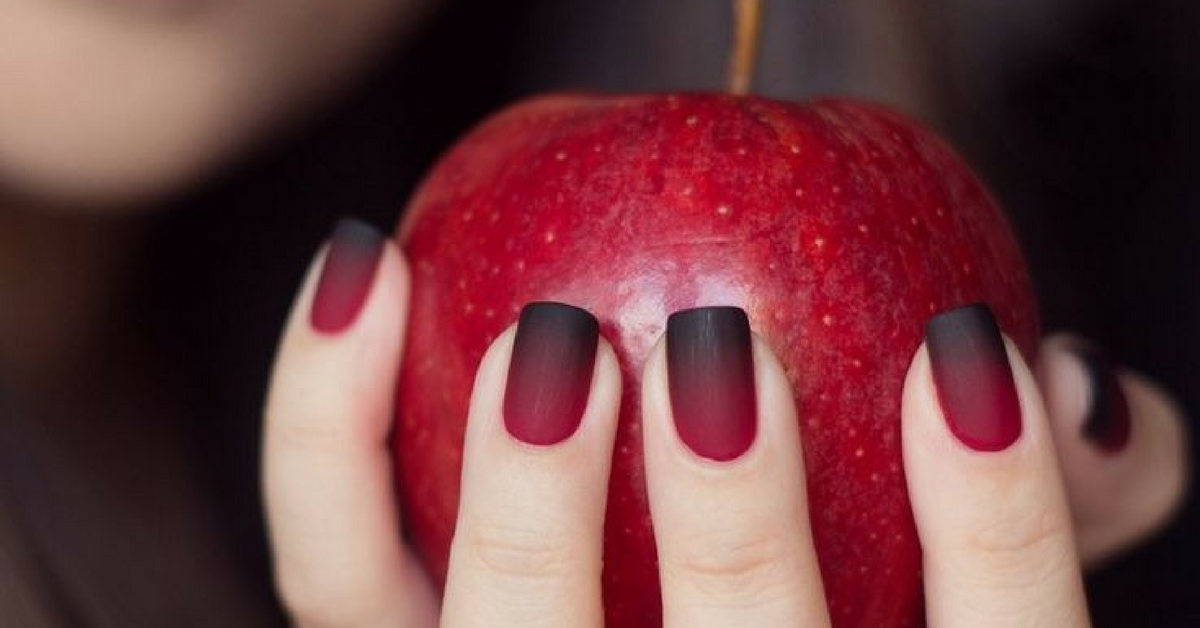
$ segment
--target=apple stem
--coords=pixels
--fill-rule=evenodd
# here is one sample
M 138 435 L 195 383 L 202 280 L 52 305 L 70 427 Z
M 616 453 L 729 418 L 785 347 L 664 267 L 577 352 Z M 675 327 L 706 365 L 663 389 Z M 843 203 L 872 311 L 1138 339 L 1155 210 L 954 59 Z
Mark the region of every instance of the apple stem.
M 757 53 L 762 10 L 762 0 L 733 0 L 735 31 L 730 57 L 728 80 L 728 91 L 736 95 L 746 95 L 750 90 Z

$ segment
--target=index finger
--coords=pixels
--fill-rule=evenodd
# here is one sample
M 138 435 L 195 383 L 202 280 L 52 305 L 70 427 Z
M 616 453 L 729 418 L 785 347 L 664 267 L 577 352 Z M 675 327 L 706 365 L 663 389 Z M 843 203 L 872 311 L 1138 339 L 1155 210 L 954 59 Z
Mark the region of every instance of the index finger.
M 326 249 L 319 253 L 296 301 L 278 352 L 265 414 L 263 485 L 277 586 L 284 604 L 298 626 L 432 626 L 436 614 L 433 594 L 415 559 L 403 545 L 386 440 L 391 423 L 394 384 L 402 350 L 409 294 L 408 272 L 399 251 L 376 230 L 360 223 L 342 221 Z

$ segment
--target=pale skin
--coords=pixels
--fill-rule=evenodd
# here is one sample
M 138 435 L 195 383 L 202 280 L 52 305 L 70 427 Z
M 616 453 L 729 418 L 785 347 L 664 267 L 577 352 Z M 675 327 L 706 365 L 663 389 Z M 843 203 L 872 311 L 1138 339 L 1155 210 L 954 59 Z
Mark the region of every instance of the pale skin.
M 444 597 L 439 599 L 397 531 L 403 525 L 394 499 L 387 437 L 408 306 L 408 271 L 400 251 L 389 243 L 359 318 L 340 334 L 322 335 L 309 328 L 307 315 L 323 253 L 319 253 L 300 291 L 278 353 L 265 419 L 263 477 L 278 591 L 296 626 L 579 626 L 603 626 L 600 579 L 604 498 L 622 385 L 612 347 L 601 337 L 587 407 L 580 428 L 563 442 L 541 448 L 520 443 L 506 432 L 500 413 L 514 330 L 497 337 L 479 365 L 466 430 L 460 511 Z M 953 438 L 941 414 L 924 346 L 914 355 L 903 390 L 902 434 L 905 470 L 922 547 L 929 626 L 935 627 L 1089 627 L 1081 571 L 1154 531 L 1169 517 L 1185 488 L 1182 418 L 1167 397 L 1135 374 L 1121 375 L 1132 413 L 1132 442 L 1119 455 L 1102 457 L 1080 436 L 1085 380 L 1059 338 L 1049 338 L 1033 368 L 1008 344 L 1025 430 L 1012 446 L 998 453 L 973 452 Z M 766 341 L 754 339 L 759 434 L 747 454 L 723 464 L 695 456 L 678 438 L 672 421 L 663 342 L 650 353 L 641 390 L 645 468 L 660 565 L 666 627 L 830 625 L 807 520 L 800 443 L 791 387 Z
M 131 321 L 120 298 L 145 224 L 134 217 L 109 221 L 110 216 L 146 210 L 195 181 L 336 89 L 371 57 L 376 45 L 410 25 L 422 3 L 380 0 L 235 3 L 140 0 L 88 3 L 0 0 L 0 76 L 8 98 L 0 98 L 0 288 L 0 369 L 8 385 L 61 416 L 86 418 L 97 409 L 88 394 L 63 399 L 60 385 L 96 354 L 106 356 L 105 375 L 154 369 L 126 341 Z M 464 530 L 499 532 L 459 536 L 448 596 L 440 601 L 395 532 L 402 523 L 392 500 L 390 463 L 383 448 L 408 301 L 404 261 L 389 248 L 365 315 L 337 337 L 316 337 L 298 314 L 286 333 L 271 395 L 264 474 L 279 590 L 299 626 L 496 624 L 496 617 L 471 616 L 470 608 L 513 607 L 533 588 L 519 586 L 565 560 L 579 560 L 564 581 L 589 583 L 587 599 L 527 600 L 553 617 L 598 617 L 598 526 L 615 410 L 610 405 L 619 381 L 603 340 L 585 426 L 569 441 L 546 451 L 516 446 L 494 419 L 512 334 L 502 335 L 481 368 L 471 432 L 481 445 L 469 445 L 468 468 L 488 467 L 480 480 L 524 487 L 524 503 L 487 504 L 488 488 L 464 485 Z M 1184 491 L 1186 472 L 1180 415 L 1166 395 L 1136 374 L 1122 376 L 1134 414 L 1134 441 L 1121 456 L 1104 458 L 1080 438 L 1082 374 L 1057 338 L 1051 338 L 1035 368 L 1060 471 L 1030 473 L 1044 482 L 1066 484 L 1056 495 L 1069 503 L 1078 558 L 1086 567 L 1150 534 L 1165 522 Z M 769 473 L 800 467 L 795 438 L 768 437 L 736 465 L 706 468 L 673 441 L 668 409 L 658 409 L 660 422 L 648 424 L 647 442 L 663 448 L 646 454 L 661 496 L 684 495 L 690 477 L 722 477 L 723 496 L 705 490 L 674 505 L 655 498 L 655 520 L 686 516 L 685 507 L 717 498 L 765 508 L 780 494 Z M 718 575 L 711 584 L 729 605 L 754 606 L 729 583 L 769 573 L 787 577 L 774 585 L 801 583 L 799 597 L 773 600 L 766 612 L 817 612 L 822 606 L 803 521 L 793 518 L 768 569 L 738 555 L 704 566 L 681 560 L 665 591 L 674 619 L 711 601 L 686 592 L 696 569 Z M 786 429 L 791 394 L 761 400 L 763 434 Z M 781 529 L 765 510 L 755 524 L 725 530 L 731 548 L 766 529 Z M 755 349 L 760 388 L 782 381 L 767 346 Z M 83 378 L 77 389 L 122 398 L 137 395 L 101 378 Z M 568 516 L 584 517 L 568 536 L 536 527 Z M 554 499 L 552 478 L 569 478 L 580 488 L 569 501 Z M 647 405 L 662 403 L 661 372 L 648 372 Z M 659 538 L 660 546 L 687 556 L 689 536 Z M 505 530 L 556 542 L 527 547 L 503 535 Z M 305 312 L 312 288 L 305 288 L 295 310 Z M 793 512 L 803 512 L 803 494 L 791 495 Z M 504 568 L 505 564 L 535 565 L 536 573 Z M 506 582 L 513 595 L 497 596 Z M 77 411 L 87 397 L 90 413 Z

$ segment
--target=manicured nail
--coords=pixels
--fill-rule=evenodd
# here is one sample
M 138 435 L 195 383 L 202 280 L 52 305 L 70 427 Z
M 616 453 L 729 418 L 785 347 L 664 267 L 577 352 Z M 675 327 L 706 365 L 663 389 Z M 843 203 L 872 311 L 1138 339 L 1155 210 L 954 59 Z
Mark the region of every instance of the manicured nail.
M 1015 384 L 1002 337 L 990 308 L 980 302 L 931 317 L 926 326 L 926 341 L 939 403 L 951 432 L 964 444 L 977 451 L 994 452 L 1006 449 L 1020 436 L 1022 428 L 1021 413 Z
M 1089 386 L 1089 402 L 1088 411 L 1082 429 L 1083 436 L 1103 452 L 1113 454 L 1123 450 L 1129 441 L 1131 433 L 1131 419 L 1127 400 L 1116 375 L 1116 371 L 1112 364 L 1102 352 L 1091 347 L 1075 346 L 1071 350 L 1081 363 Z
M 754 372 L 750 329 L 746 313 L 738 307 L 704 307 L 676 312 L 668 318 L 666 342 L 669 392 L 676 429 L 682 441 L 697 455 L 717 461 L 730 461 L 740 456 L 751 446 L 756 434 L 756 406 Z
M 595 317 L 585 310 L 565 304 L 549 302 L 535 302 L 525 306 L 520 314 L 507 379 L 504 403 L 504 422 L 509 433 L 519 440 L 536 445 L 550 445 L 560 442 L 573 434 L 581 422 L 588 398 L 593 374 L 599 334 L 599 325 Z
M 379 231 L 367 224 L 354 219 L 342 219 L 336 224 L 318 282 L 310 313 L 310 323 L 316 331 L 326 334 L 336 334 L 346 329 L 355 321 L 373 285 L 377 267 L 384 247 L 383 235 Z

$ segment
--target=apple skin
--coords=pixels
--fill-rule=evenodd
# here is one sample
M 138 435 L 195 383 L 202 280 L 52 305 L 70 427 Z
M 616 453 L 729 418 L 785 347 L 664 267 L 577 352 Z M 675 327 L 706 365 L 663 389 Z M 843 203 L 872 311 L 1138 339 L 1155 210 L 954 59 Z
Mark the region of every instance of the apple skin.
M 605 525 L 604 600 L 609 627 L 640 628 L 661 626 L 657 568 L 643 473 L 639 400 L 642 366 L 672 311 L 706 305 L 738 305 L 748 312 L 753 331 L 767 340 L 784 364 L 798 401 L 813 534 L 835 628 L 898 628 L 923 624 L 919 546 L 906 493 L 900 445 L 900 403 L 903 378 L 929 315 L 975 301 L 990 303 L 1003 330 L 1032 358 L 1039 332 L 1035 300 L 1017 242 L 998 205 L 965 164 L 942 142 L 912 121 L 875 105 L 829 99 L 800 104 L 716 94 L 654 96 L 549 95 L 514 105 L 479 125 L 445 154 L 412 198 L 398 234 L 413 267 L 411 326 L 399 385 L 394 450 L 406 531 L 436 582 L 444 582 L 457 507 L 464 424 L 476 366 L 490 342 L 514 321 L 523 304 L 536 300 L 562 301 L 593 311 L 621 360 L 624 390 Z

